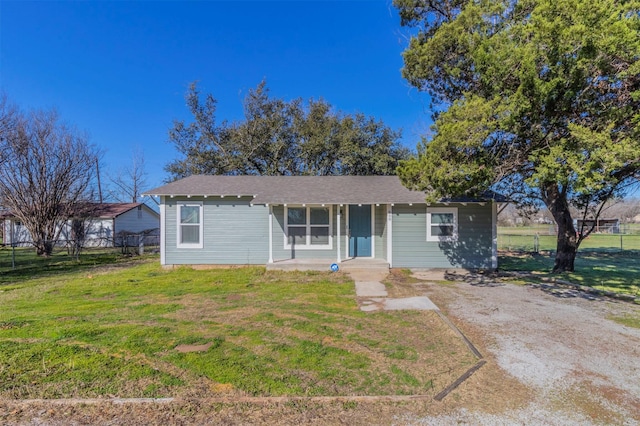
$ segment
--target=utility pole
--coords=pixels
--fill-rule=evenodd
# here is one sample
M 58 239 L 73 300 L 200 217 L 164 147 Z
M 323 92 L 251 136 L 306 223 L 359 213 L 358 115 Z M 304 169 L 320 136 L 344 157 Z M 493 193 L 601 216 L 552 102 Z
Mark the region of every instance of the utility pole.
M 103 203 L 103 199 L 101 185 L 100 174 L 99 163 L 97 157 L 95 161 L 96 163 L 97 181 L 98 185 L 99 199 L 100 204 L 102 204 Z

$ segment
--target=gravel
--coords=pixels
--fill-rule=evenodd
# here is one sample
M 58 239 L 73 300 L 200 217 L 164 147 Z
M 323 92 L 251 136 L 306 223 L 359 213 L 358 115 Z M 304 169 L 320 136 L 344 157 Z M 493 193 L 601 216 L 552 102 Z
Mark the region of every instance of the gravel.
M 400 423 L 413 424 L 471 424 L 488 425 L 537 424 L 560 425 L 617 424 L 640 425 L 640 329 L 627 327 L 614 322 L 610 317 L 628 314 L 640 315 L 640 307 L 634 304 L 554 289 L 509 284 L 477 285 L 462 283 L 451 286 L 433 285 L 428 287 L 428 295 L 446 305 L 447 314 L 459 321 L 463 330 L 467 323 L 485 335 L 485 351 L 506 372 L 534 390 L 535 399 L 526 407 L 494 415 L 460 409 L 455 413 L 437 417 L 399 419 Z

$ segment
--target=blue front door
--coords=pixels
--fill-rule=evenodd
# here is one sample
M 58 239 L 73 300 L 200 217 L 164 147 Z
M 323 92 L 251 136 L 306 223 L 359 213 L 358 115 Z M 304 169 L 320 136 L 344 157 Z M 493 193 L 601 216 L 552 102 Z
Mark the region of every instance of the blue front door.
M 372 237 L 371 230 L 371 205 L 365 205 L 359 206 L 357 205 L 349 205 L 349 227 L 350 231 L 349 246 L 349 252 L 351 257 L 371 257 L 371 241 Z

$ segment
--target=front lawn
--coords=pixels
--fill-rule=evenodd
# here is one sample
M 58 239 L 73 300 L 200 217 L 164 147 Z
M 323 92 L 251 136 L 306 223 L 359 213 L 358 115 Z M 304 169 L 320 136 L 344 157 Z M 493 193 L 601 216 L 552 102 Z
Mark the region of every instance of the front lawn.
M 356 306 L 353 282 L 344 274 L 267 272 L 262 268 L 196 270 L 185 268 L 164 271 L 155 259 L 129 264 L 119 258 L 116 264 L 76 269 L 70 264 L 47 273 L 10 273 L 0 279 L 0 398 L 55 398 L 111 396 L 126 397 L 174 397 L 314 395 L 363 395 L 436 394 L 476 362 L 463 343 L 433 312 L 406 311 L 363 313 Z

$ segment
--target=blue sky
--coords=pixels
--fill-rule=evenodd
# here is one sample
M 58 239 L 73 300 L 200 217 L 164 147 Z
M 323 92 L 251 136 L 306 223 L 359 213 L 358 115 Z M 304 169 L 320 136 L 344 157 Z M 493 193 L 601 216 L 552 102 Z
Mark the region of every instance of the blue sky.
M 112 173 L 130 162 L 133 149 L 139 146 L 144 153 L 149 187 L 159 186 L 168 177 L 162 167 L 179 156 L 167 139 L 167 132 L 174 119 L 191 120 L 183 98 L 188 85 L 197 80 L 202 93 L 212 93 L 218 101 L 218 120 L 242 120 L 242 100 L 247 92 L 265 78 L 273 96 L 288 99 L 322 98 L 345 113 L 360 112 L 380 119 L 393 128 L 403 130 L 402 142 L 413 149 L 430 124 L 428 97 L 409 87 L 401 77 L 402 53 L 407 44 L 407 30 L 400 27 L 399 18 L 390 0 L 362 1 L 30 1 L 0 0 L 0 90 L 24 108 L 57 108 L 63 119 L 88 132 L 92 142 L 105 151 L 104 164 Z

